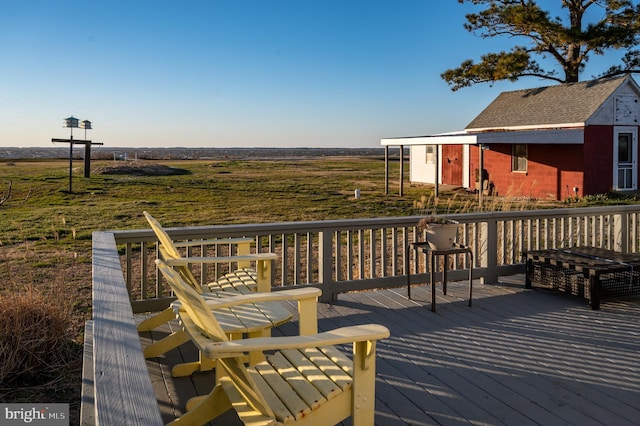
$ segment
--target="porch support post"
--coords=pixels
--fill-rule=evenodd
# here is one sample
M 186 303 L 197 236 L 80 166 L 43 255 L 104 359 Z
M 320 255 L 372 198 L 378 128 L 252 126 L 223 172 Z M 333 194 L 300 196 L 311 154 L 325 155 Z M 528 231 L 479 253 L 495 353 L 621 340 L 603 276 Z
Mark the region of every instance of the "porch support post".
M 439 152 L 441 145 L 435 145 L 435 169 L 434 190 L 434 196 L 436 200 L 439 198 L 439 185 L 440 163 L 440 156 Z
M 387 195 L 389 191 L 389 163 L 388 165 L 389 159 L 389 146 L 385 145 L 384 151 L 385 159 L 385 195 Z
M 404 171 L 404 146 L 400 144 L 400 163 L 399 172 L 400 176 L 399 185 L 399 197 L 403 197 Z
M 482 207 L 483 205 L 483 194 L 484 184 L 483 180 L 484 160 L 484 156 L 483 152 L 484 152 L 483 146 L 482 144 L 478 144 L 479 152 L 479 168 L 478 172 L 479 186 L 479 206 Z

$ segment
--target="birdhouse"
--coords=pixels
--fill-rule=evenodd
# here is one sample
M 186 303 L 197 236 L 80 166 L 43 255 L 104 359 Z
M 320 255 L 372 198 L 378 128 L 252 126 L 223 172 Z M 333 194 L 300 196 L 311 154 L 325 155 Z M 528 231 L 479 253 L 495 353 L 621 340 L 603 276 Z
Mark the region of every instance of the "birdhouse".
M 79 126 L 79 119 L 76 118 L 72 116 L 64 119 L 63 127 L 70 128 L 78 128 Z

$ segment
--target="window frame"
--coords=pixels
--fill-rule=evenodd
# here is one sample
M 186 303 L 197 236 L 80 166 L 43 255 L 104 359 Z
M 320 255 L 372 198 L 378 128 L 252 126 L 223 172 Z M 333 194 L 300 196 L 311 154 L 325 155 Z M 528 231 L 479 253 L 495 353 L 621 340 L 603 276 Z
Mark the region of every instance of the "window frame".
M 428 144 L 430 145 L 425 145 L 425 164 L 434 165 L 436 164 L 437 158 L 437 153 L 438 145 Z
M 511 171 L 517 173 L 528 173 L 528 144 L 512 144 L 511 153 Z M 519 152 L 519 148 L 523 150 L 523 152 Z

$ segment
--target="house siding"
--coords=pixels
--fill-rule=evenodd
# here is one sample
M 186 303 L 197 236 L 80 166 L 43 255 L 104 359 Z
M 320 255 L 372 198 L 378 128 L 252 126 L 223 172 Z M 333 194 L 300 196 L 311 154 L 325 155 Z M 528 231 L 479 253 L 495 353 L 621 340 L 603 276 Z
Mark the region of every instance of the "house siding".
M 584 182 L 584 194 L 599 194 L 606 193 L 612 190 L 613 172 L 613 131 L 614 127 L 610 125 L 593 125 L 586 127 L 585 131 L 584 148 L 585 175 Z
M 583 149 L 582 145 L 531 144 L 527 146 L 528 152 L 527 172 L 511 172 L 511 144 L 496 144 L 490 146 L 489 150 L 484 150 L 484 167 L 497 195 L 504 196 L 524 196 L 533 198 L 552 199 L 564 199 L 571 196 L 583 194 Z M 474 147 L 471 152 L 471 182 L 475 181 L 476 170 L 479 163 L 478 148 Z

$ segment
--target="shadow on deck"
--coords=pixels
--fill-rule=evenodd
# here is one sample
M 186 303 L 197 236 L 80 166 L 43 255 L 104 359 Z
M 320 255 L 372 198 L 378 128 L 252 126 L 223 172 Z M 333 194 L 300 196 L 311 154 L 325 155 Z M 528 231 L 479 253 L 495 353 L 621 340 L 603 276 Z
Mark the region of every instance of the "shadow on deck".
M 604 300 L 600 310 L 593 311 L 582 298 L 524 289 L 524 276 L 502 277 L 499 285 L 474 284 L 473 307 L 467 307 L 467 282 L 448 283 L 448 296 L 443 296 L 438 285 L 437 313 L 430 312 L 431 293 L 427 286 L 412 287 L 412 301 L 406 298 L 407 290 L 402 288 L 343 294 L 332 304 L 319 303 L 319 330 L 326 330 L 342 326 L 374 322 L 388 326 L 392 337 L 377 343 L 376 425 L 480 424 L 485 425 L 545 425 L 568 424 L 591 425 L 600 424 L 633 425 L 640 417 L 640 366 L 638 362 L 640 350 L 640 298 Z M 183 412 L 186 400 L 193 396 L 207 393 L 213 385 L 213 373 L 197 373 L 188 378 L 171 379 L 170 366 L 180 361 L 197 359 L 195 348 L 189 344 L 147 362 L 164 421 L 170 421 Z M 289 323 L 274 330 L 274 334 L 297 334 L 297 323 Z M 229 412 L 213 424 L 228 425 L 239 424 L 234 413 Z M 167 333 L 161 331 L 143 335 L 143 346 Z

